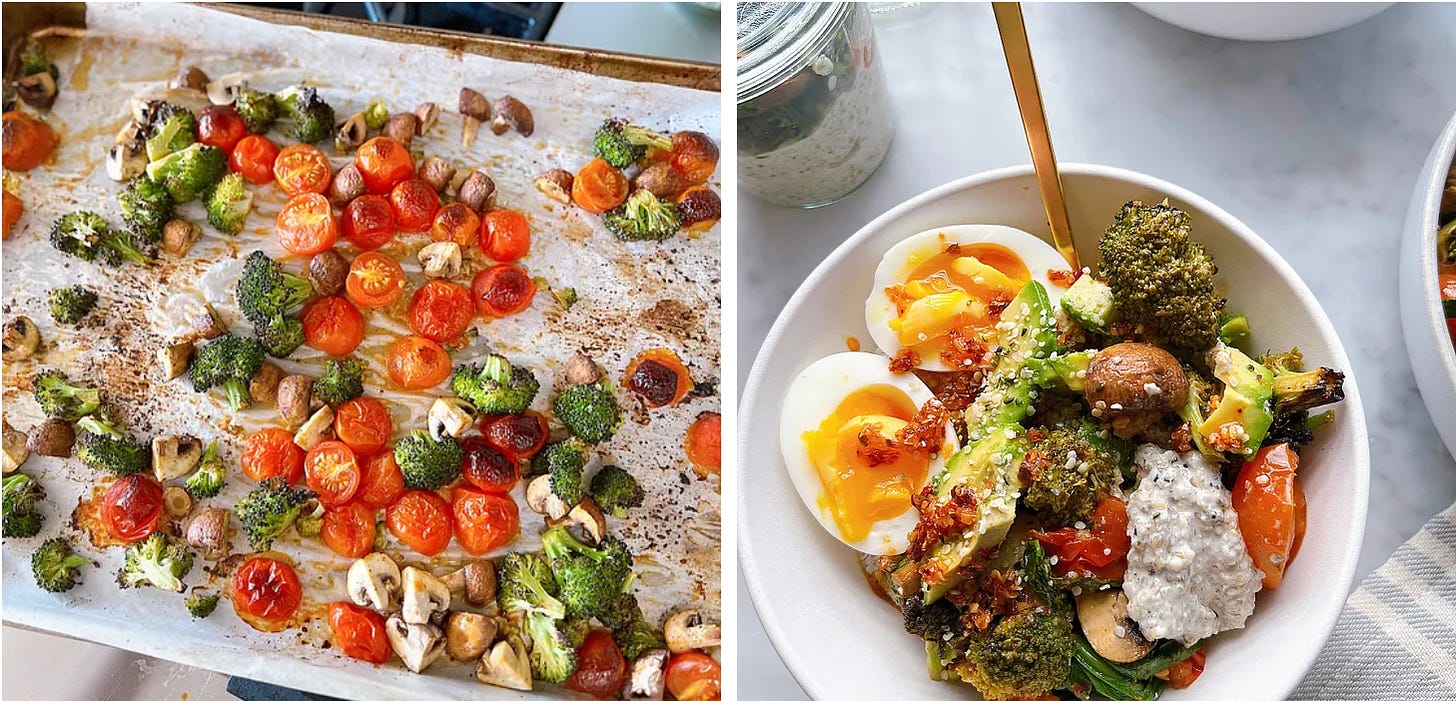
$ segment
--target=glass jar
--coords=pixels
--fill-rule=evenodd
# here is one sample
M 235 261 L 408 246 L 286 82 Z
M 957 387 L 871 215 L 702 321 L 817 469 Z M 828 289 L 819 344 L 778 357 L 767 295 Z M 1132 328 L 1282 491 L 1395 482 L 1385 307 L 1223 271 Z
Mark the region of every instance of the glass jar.
M 870 14 L 865 3 L 791 3 L 745 2 L 737 5 L 737 92 L 738 180 L 741 190 L 775 204 L 808 208 L 832 203 L 856 189 L 879 167 L 888 150 L 895 131 L 885 82 L 878 60 Z

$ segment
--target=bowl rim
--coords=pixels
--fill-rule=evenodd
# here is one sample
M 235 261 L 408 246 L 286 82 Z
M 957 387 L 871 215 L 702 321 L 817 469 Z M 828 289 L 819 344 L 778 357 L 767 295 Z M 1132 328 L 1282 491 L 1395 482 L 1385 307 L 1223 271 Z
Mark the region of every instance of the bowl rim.
M 1456 343 L 1452 343 L 1446 327 L 1444 314 L 1440 300 L 1436 235 L 1438 229 L 1440 201 L 1447 174 L 1456 158 L 1456 113 L 1453 113 L 1433 145 L 1429 160 L 1431 171 L 1428 176 L 1423 170 L 1412 196 L 1412 210 L 1417 202 L 1421 204 L 1415 221 L 1418 249 L 1414 253 L 1418 275 L 1419 303 L 1424 330 L 1423 339 L 1428 342 L 1434 341 L 1437 359 L 1445 370 L 1446 389 L 1456 397 Z M 1435 397 L 1427 398 L 1422 391 L 1423 400 L 1429 408 L 1434 408 Z M 1411 362 L 1415 362 L 1415 349 L 1408 345 L 1407 351 Z M 1447 439 L 1452 451 L 1456 454 L 1456 439 Z
M 1272 698 L 1284 698 L 1291 694 L 1313 665 L 1343 611 L 1362 549 L 1369 501 L 1369 436 L 1352 365 L 1337 332 L 1313 293 L 1283 257 L 1239 219 L 1198 194 L 1156 177 L 1118 167 L 1084 163 L 1059 163 L 1060 173 L 1113 178 L 1166 194 L 1219 221 L 1277 269 L 1302 296 L 1314 302 L 1315 321 L 1335 338 L 1332 360 L 1346 368 L 1346 407 L 1341 420 L 1349 422 L 1355 442 L 1354 494 L 1356 505 L 1344 548 L 1345 558 L 1331 581 L 1342 594 L 1335 604 L 1318 613 L 1317 626 L 1307 629 L 1310 645 L 1292 656 L 1294 664 L 1281 666 L 1300 669 L 1300 674 L 1287 676 L 1279 688 L 1270 688 Z M 740 418 L 736 448 L 741 471 L 742 456 L 752 454 L 747 421 L 741 420 L 747 410 L 761 402 L 763 375 L 787 328 L 787 319 L 809 301 L 808 291 L 816 288 L 829 273 L 889 222 L 934 200 L 997 181 L 1034 176 L 1033 166 L 1026 164 L 987 170 L 944 183 L 897 204 L 864 225 L 823 259 L 796 289 L 778 315 L 758 351 L 739 402 Z M 769 601 L 753 553 L 753 537 L 743 516 L 750 491 L 739 487 L 734 505 L 741 519 L 737 535 L 740 571 L 759 619 L 773 648 L 802 690 L 813 699 L 831 698 L 790 644 L 788 635 L 773 608 L 761 605 Z

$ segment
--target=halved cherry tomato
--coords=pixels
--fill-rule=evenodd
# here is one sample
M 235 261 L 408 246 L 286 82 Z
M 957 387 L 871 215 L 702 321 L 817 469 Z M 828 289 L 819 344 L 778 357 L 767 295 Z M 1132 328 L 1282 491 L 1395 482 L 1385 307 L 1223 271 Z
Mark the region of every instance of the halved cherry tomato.
M 395 232 L 394 214 L 388 199 L 380 195 L 368 194 L 354 199 L 345 206 L 342 218 L 342 229 L 344 238 L 363 250 L 373 250 L 383 246 L 393 239 Z
M 241 174 L 243 178 L 254 184 L 264 185 L 274 181 L 274 166 L 280 152 L 277 146 L 264 136 L 254 134 L 243 137 L 234 147 L 229 157 L 229 166 L 232 171 Z
M 321 297 L 305 306 L 301 314 L 306 345 L 336 357 L 343 357 L 353 352 L 362 341 L 364 334 L 364 319 L 356 307 L 345 298 L 337 296 Z
M 368 308 L 383 307 L 393 303 L 402 295 L 405 285 L 404 273 L 399 263 L 393 257 L 373 251 L 369 251 L 359 255 L 352 261 L 346 281 L 346 294 L 357 305 Z
M 1242 466 L 1234 485 L 1232 496 L 1233 507 L 1238 515 L 1238 525 L 1253 563 L 1263 574 L 1264 589 L 1275 589 L 1280 585 L 1285 569 L 1295 556 L 1303 536 L 1306 510 L 1305 498 L 1296 476 L 1298 457 L 1288 445 L 1282 443 L 1263 448 Z
M 382 664 L 390 660 L 391 646 L 387 637 L 384 619 L 378 612 L 344 601 L 330 603 L 328 621 L 336 645 L 346 656 L 375 664 Z
M 320 537 L 330 549 L 339 555 L 350 558 L 360 558 L 372 551 L 375 537 L 375 511 L 357 500 L 344 504 L 327 507 L 321 521 Z
M 625 682 L 626 672 L 626 662 L 610 631 L 598 628 L 590 631 L 577 651 L 578 665 L 577 669 L 565 684 L 569 689 L 599 698 L 609 698 L 615 696 Z
M 0 238 L 8 239 L 13 226 L 23 214 L 24 208 L 23 202 L 20 198 L 6 190 L 3 193 L 3 233 Z
M 429 231 L 432 241 L 453 241 L 466 250 L 476 239 L 481 226 L 480 217 L 468 206 L 458 201 L 441 207 L 435 215 Z
M 401 143 L 393 138 L 381 136 L 370 139 L 360 146 L 356 153 L 355 164 L 364 181 L 367 192 L 375 194 L 386 194 L 398 184 L 414 175 L 414 161 L 407 148 Z
M 622 172 L 601 158 L 595 158 L 577 173 L 572 184 L 572 199 L 581 208 L 594 213 L 601 214 L 616 208 L 625 201 L 629 193 L 628 180 Z
M 243 473 L 254 481 L 261 481 L 270 477 L 282 477 L 292 486 L 303 476 L 304 451 L 295 443 L 291 432 L 277 427 L 268 427 L 255 432 L 247 437 L 240 462 Z
M 479 436 L 469 436 L 460 443 L 464 456 L 461 472 L 465 480 L 485 493 L 500 494 L 508 494 L 519 480 L 519 472 L 516 462 L 503 453 L 489 445 L 486 440 Z
M 280 244 L 291 253 L 302 256 L 312 256 L 331 248 L 338 239 L 338 222 L 333 213 L 329 201 L 322 194 L 306 193 L 295 196 L 286 203 L 278 214 L 275 227 Z
M 253 556 L 237 568 L 232 577 L 232 601 L 235 609 L 240 615 L 268 623 L 276 623 L 288 620 L 298 609 L 302 601 L 302 588 L 297 574 L 289 564 L 269 557 Z
M 537 412 L 528 410 L 525 414 L 486 416 L 481 421 L 480 428 L 486 442 L 492 447 L 517 460 L 528 458 L 536 454 L 544 445 L 549 434 L 547 422 L 544 416 Z
M 208 105 L 197 116 L 196 136 L 198 142 L 231 152 L 244 137 L 248 135 L 248 131 L 240 116 L 230 105 Z
M 485 318 L 496 318 L 508 316 L 521 312 L 528 308 L 537 290 L 535 283 L 523 269 L 516 265 L 503 263 L 495 265 L 478 273 L 472 282 L 470 294 L 473 298 L 476 312 Z
M 319 502 L 327 507 L 343 504 L 351 499 L 357 490 L 361 481 L 361 475 L 356 454 L 347 444 L 337 440 L 323 441 L 308 452 L 304 465 L 307 486 L 317 493 Z
M 671 138 L 672 145 L 670 160 L 671 167 L 689 183 L 693 185 L 699 185 L 705 183 L 716 169 L 719 158 L 719 147 L 711 138 L 701 132 L 682 131 L 673 134 Z
M 628 366 L 624 374 L 624 386 L 642 398 L 648 407 L 655 408 L 678 404 L 693 387 L 688 370 L 676 353 L 668 348 L 653 348 L 640 353 Z
M 482 555 L 498 549 L 513 540 L 519 533 L 519 511 L 513 499 L 508 496 L 486 493 L 472 487 L 456 486 L 451 489 L 451 498 L 456 540 L 466 551 L 474 555 Z
M 37 167 L 47 160 L 56 147 L 58 140 L 56 134 L 48 124 L 17 110 L 3 112 L 3 169 L 13 171 L 28 171 Z
M 392 534 L 403 543 L 422 555 L 433 556 L 444 550 L 450 541 L 452 530 L 451 507 L 438 493 L 425 490 L 406 490 L 397 501 L 386 510 L 386 524 Z
M 531 242 L 529 222 L 523 213 L 513 210 L 492 210 L 484 216 L 480 230 L 480 246 L 487 256 L 498 262 L 507 263 L 518 261 L 529 253 Z
M 696 651 L 675 654 L 671 658 L 666 669 L 665 682 L 666 689 L 679 701 L 718 701 L 721 697 L 721 669 L 717 661 L 705 654 Z
M 685 452 L 699 474 L 719 474 L 721 469 L 721 415 L 713 412 L 704 412 L 697 417 L 687 430 L 685 441 Z
M 1201 674 L 1205 667 L 1208 648 L 1204 647 L 1196 651 L 1187 658 L 1175 663 L 1166 670 L 1168 683 L 1173 689 L 1183 689 L 1191 685 Z
M 426 389 L 437 386 L 450 376 L 451 362 L 449 355 L 440 345 L 429 339 L 419 336 L 407 336 L 396 340 L 391 346 L 386 362 L 390 379 L 401 389 Z
M 110 536 L 126 543 L 134 543 L 145 539 L 157 529 L 164 513 L 162 487 L 146 474 L 132 474 L 120 478 L 109 486 L 103 498 L 100 514 Z
M 418 178 L 411 178 L 400 183 L 391 190 L 389 197 L 396 224 L 399 229 L 408 232 L 420 232 L 429 229 L 440 206 L 438 194 L 428 183 Z
M 1132 543 L 1127 531 L 1128 519 L 1125 502 L 1114 497 L 1108 497 L 1099 502 L 1092 515 L 1088 529 L 1066 528 L 1046 533 L 1033 531 L 1030 535 L 1046 546 L 1048 554 L 1057 558 L 1053 570 L 1059 577 L 1073 574 L 1104 579 L 1122 579 L 1127 566 L 1126 557 Z
M 361 396 L 342 403 L 335 410 L 334 430 L 337 437 L 359 455 L 364 456 L 380 452 L 388 442 L 393 430 L 393 423 L 389 411 L 381 401 L 375 398 Z
M 409 325 L 415 333 L 438 343 L 448 343 L 457 339 L 469 326 L 473 317 L 472 292 L 460 285 L 437 279 L 428 281 L 417 290 L 412 297 L 408 312 Z
M 361 486 L 357 493 L 358 500 L 369 507 L 377 509 L 389 507 L 397 501 L 404 491 L 403 475 L 395 460 L 393 450 L 386 450 L 369 457 L 364 462 Z
M 323 193 L 327 191 L 332 179 L 332 170 L 326 156 L 317 148 L 308 144 L 293 144 L 283 149 L 274 161 L 274 175 L 280 188 L 288 195 L 294 196 L 306 193 Z

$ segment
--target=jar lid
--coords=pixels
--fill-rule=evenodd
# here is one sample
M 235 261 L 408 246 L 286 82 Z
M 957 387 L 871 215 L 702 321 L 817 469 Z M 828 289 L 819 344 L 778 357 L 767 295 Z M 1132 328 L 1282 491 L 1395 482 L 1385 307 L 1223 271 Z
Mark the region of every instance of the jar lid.
M 765 2 L 739 2 L 737 6 L 737 103 L 749 101 L 769 91 L 791 77 L 810 62 L 822 49 L 835 29 L 841 25 L 851 9 L 848 2 L 808 3 Z

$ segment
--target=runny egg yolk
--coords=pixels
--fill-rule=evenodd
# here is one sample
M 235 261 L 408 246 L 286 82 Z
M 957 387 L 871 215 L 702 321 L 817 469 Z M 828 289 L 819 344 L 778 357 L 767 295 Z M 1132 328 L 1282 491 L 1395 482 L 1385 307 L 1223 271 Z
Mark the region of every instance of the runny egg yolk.
M 1012 299 L 1031 278 L 1027 266 L 1015 252 L 999 244 L 980 243 L 948 246 L 918 263 L 903 284 L 891 286 L 886 292 L 897 306 L 897 317 L 889 322 L 902 346 L 915 350 L 921 357 L 938 355 L 949 332 L 956 330 L 979 336 L 991 330 L 999 317 L 999 309 Z
M 819 499 L 820 507 L 831 514 L 845 539 L 853 543 L 866 537 L 876 522 L 897 517 L 911 508 L 911 496 L 921 488 L 927 476 L 929 457 L 907 450 L 895 436 L 915 415 L 916 407 L 903 391 L 890 385 L 872 385 L 855 390 L 840 403 L 833 414 L 823 420 L 817 429 L 805 432 L 803 436 L 811 462 L 815 467 L 825 490 Z

